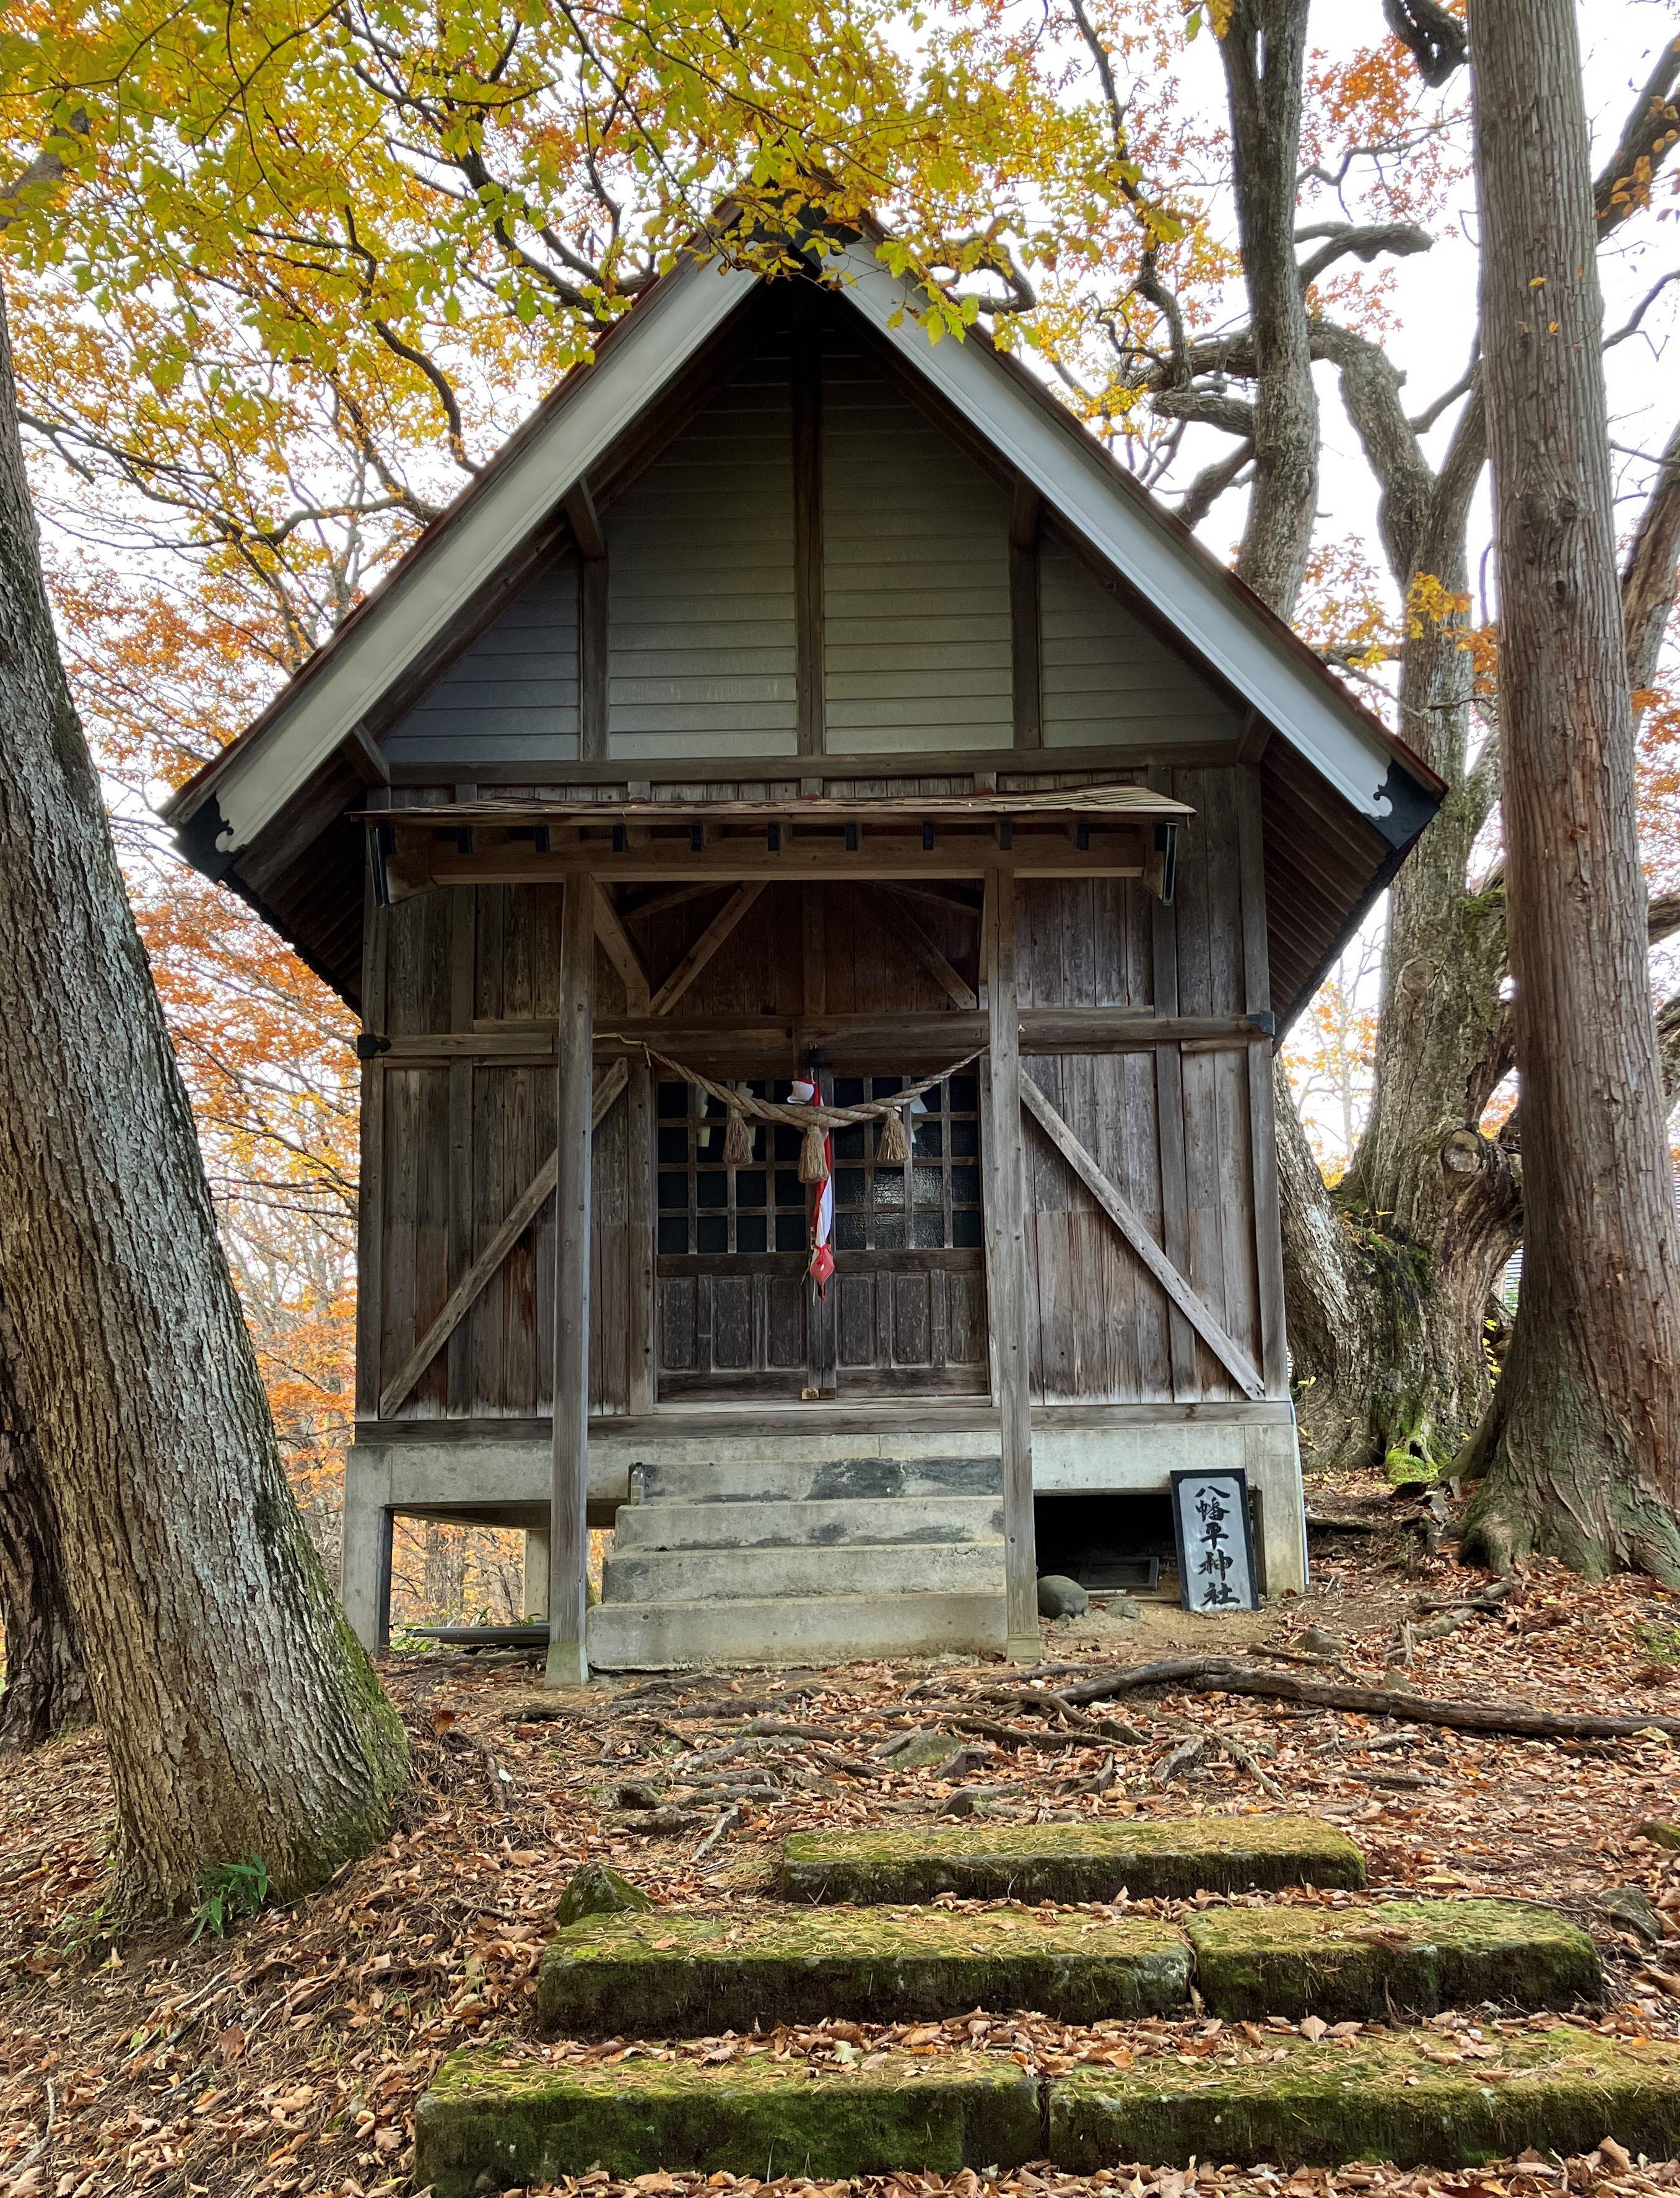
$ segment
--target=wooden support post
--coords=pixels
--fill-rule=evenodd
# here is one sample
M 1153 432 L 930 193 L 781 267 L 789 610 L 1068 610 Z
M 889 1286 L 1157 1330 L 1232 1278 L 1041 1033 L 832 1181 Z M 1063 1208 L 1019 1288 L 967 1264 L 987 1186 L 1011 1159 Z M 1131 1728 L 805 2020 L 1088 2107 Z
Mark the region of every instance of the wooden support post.
M 628 1178 L 626 1267 L 628 1293 L 628 1408 L 632 1416 L 652 1412 L 657 1402 L 656 1321 L 656 1182 L 653 1076 L 647 1061 L 629 1063 L 626 1129 Z
M 1040 1657 L 1032 1479 L 1027 1305 L 1014 880 L 1006 872 L 992 871 L 986 875 L 985 931 L 988 991 L 991 1137 L 985 1218 L 991 1248 L 989 1314 L 995 1348 L 1001 1424 L 1008 1653 L 1011 1661 L 1037 1662 Z
M 472 1058 L 454 1059 L 449 1067 L 447 1276 L 449 1294 L 456 1293 L 474 1262 L 475 1207 L 474 1154 L 475 1067 Z M 456 887 L 451 894 L 450 938 L 450 1026 L 452 1032 L 470 1034 L 474 1015 L 477 927 L 477 888 Z M 456 1325 L 447 1342 L 446 1407 L 456 1415 L 469 1415 L 473 1408 L 473 1340 L 470 1324 L 464 1318 Z
M 584 560 L 579 574 L 579 757 L 585 761 L 604 761 L 609 753 L 609 677 L 610 673 L 609 568 L 605 555 Z
M 361 1064 L 360 1172 L 358 1242 L 356 1418 L 371 1420 L 379 1417 L 382 1342 L 386 1166 L 385 1162 L 386 1079 L 373 1060 Z M 387 1013 L 387 975 L 392 913 L 377 901 L 370 864 L 364 888 L 363 1026 L 368 1034 L 383 1036 Z
M 549 1634 L 545 1683 L 551 1687 L 579 1687 L 589 1678 L 584 1636 L 588 1555 L 587 1495 L 595 945 L 595 890 L 592 878 L 574 875 L 565 885 L 562 902 L 558 1039 L 556 1253 L 554 1300 L 553 1463 Z
M 828 1295 L 819 1297 L 814 1282 L 807 1281 L 807 1392 L 816 1398 L 832 1398 L 838 1395 L 837 1284 L 831 1279 Z M 826 1014 L 826 975 L 825 893 L 822 885 L 806 885 L 802 891 L 803 1008 L 807 1021 Z M 812 1071 L 821 1100 L 833 1100 L 832 1073 Z
M 550 1611 L 549 1557 L 550 1538 L 547 1530 L 526 1530 L 523 1538 L 522 1597 L 526 1620 L 547 1620 Z

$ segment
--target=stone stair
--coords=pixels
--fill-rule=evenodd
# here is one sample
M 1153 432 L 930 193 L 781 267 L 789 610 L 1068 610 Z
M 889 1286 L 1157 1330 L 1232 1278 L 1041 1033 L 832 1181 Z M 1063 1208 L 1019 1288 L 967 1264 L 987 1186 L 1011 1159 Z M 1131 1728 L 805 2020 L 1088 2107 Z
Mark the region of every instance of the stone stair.
M 1361 1895 L 1362 1858 L 1344 1835 L 1310 1819 L 1227 1817 L 1142 1825 L 1045 1824 L 796 1836 L 784 1842 L 781 1889 L 805 1904 L 589 1916 L 557 1933 L 539 1967 L 538 2028 L 565 2038 L 747 2038 L 757 2024 L 900 2025 L 1026 2008 L 1068 2025 L 1102 2023 L 1101 2058 L 1038 2076 L 1001 2050 L 933 2048 L 927 2032 L 879 2051 L 842 2044 L 834 2064 L 738 2050 L 724 2066 L 678 2052 L 583 2067 L 549 2060 L 537 2042 L 466 2050 L 446 2061 L 417 2113 L 415 2176 L 440 2198 L 465 2198 L 602 2169 L 625 2179 L 658 2172 L 821 2178 L 1015 2167 L 1036 2160 L 1083 2176 L 1125 2163 L 1475 2165 L 1525 2149 L 1583 2153 L 1607 2136 L 1656 2158 L 1680 2152 L 1680 2041 L 1610 2038 L 1567 2011 L 1602 1998 L 1605 1980 L 1592 1939 L 1553 1910 L 1512 1900 L 1375 1900 Z M 1087 1905 L 950 1909 L 887 1906 L 859 1842 L 902 1866 L 913 1840 L 982 1899 L 1033 1886 Z M 1344 1890 L 1332 1899 L 1200 1907 L 1181 1923 L 1113 1914 L 1121 1868 L 1163 1887 L 1314 1885 Z M 1455 2007 L 1497 2006 L 1555 2021 L 1499 2026 L 1480 2014 L 1471 2045 L 1449 2030 L 1407 2024 Z M 1186 2020 L 1193 2007 L 1227 2026 L 1214 2044 L 1117 2032 L 1127 2020 Z
M 619 1509 L 599 1606 L 589 1614 L 587 1644 L 590 1666 L 601 1670 L 665 1669 L 708 1664 L 834 1663 L 860 1658 L 1002 1650 L 1005 1638 L 1001 1468 L 996 1457 L 900 1459 L 878 1456 L 805 1461 L 785 1455 L 770 1460 L 686 1462 L 637 1468 L 635 1500 Z

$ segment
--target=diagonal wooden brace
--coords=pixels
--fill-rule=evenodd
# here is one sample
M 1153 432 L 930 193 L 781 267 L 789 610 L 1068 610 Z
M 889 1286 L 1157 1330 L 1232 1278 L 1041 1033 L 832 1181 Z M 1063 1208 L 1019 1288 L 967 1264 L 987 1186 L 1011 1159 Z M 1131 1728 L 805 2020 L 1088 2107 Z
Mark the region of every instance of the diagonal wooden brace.
M 1256 1401 L 1266 1395 L 1264 1382 L 1251 1358 L 1154 1240 L 1141 1216 L 1115 1185 L 1034 1080 L 1023 1071 L 1020 1079 L 1021 1099 L 1038 1125 L 1172 1302 L 1187 1318 L 1245 1394 Z
M 557 1153 L 552 1151 L 447 1300 L 433 1323 L 381 1393 L 379 1405 L 381 1418 L 391 1418 L 555 1191 L 557 1175 Z M 596 1086 L 592 1113 L 593 1126 L 597 1130 L 628 1084 L 628 1065 L 619 1061 L 608 1067 Z

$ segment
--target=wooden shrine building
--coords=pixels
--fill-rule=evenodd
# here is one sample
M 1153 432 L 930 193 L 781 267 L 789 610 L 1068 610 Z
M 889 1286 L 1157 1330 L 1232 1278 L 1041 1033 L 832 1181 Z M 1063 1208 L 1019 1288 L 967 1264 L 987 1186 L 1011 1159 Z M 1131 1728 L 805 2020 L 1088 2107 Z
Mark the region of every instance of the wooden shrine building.
M 1275 1043 L 1433 812 L 1439 784 L 1021 368 L 979 336 L 930 343 L 919 296 L 860 243 L 818 285 L 692 260 L 650 290 L 250 728 L 176 799 L 172 819 L 189 860 L 245 897 L 361 1015 L 364 1084 L 357 1423 L 345 1497 L 344 1602 L 367 1642 L 387 1625 L 392 1517 L 400 1512 L 526 1529 L 530 1607 L 548 1615 L 555 1682 L 588 1668 L 989 1648 L 1035 1657 L 1034 1497 L 1164 1490 L 1174 1468 L 1246 1467 L 1266 1590 L 1305 1584 L 1303 1516 L 1284 1323 L 1271 1070 Z M 817 1294 L 799 1128 L 748 1122 L 725 1163 L 726 1109 L 688 1077 L 779 1102 L 799 1077 L 846 1109 L 936 1079 L 908 1116 L 909 1159 L 884 1154 L 877 1120 L 833 1131 L 832 1281 Z M 584 1611 L 588 1526 L 616 1526 L 600 1604 Z

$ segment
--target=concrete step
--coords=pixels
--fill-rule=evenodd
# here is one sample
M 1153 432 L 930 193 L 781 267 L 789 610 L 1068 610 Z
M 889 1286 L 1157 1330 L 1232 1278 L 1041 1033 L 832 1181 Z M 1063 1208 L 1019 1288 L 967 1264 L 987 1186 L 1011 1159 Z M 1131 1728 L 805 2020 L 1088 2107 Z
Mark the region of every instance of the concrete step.
M 1514 1901 L 1384 1901 L 1372 1906 L 1328 1910 L 1305 1906 L 1211 1910 L 1186 1922 L 1186 1931 L 1195 1957 L 1195 1982 L 1209 2014 L 1229 2020 L 1316 2015 L 1328 2021 L 1379 2017 L 1390 2011 L 1419 2015 L 1491 2002 L 1526 2010 L 1563 2009 L 1602 1998 L 1605 1978 L 1592 1937 L 1552 1909 Z
M 621 1507 L 615 1519 L 615 1550 L 826 1546 L 846 1543 L 952 1544 L 1002 1537 L 1002 1497 L 907 1496 L 895 1498 L 747 1501 L 726 1504 L 708 1503 L 643 1503 Z
M 591 1667 L 601 1670 L 661 1670 L 709 1665 L 828 1664 L 882 1657 L 942 1654 L 1001 1654 L 1007 1642 L 1004 1598 L 1001 1585 L 996 1593 L 913 1593 L 612 1604 L 604 1602 L 587 1614 L 587 1653 Z
M 1100 1921 L 1078 1913 L 1043 1922 L 1004 1910 L 964 1913 L 838 1913 L 803 1910 L 711 1913 L 647 1911 L 591 1917 L 558 1933 L 544 1952 L 538 1973 L 538 2021 L 543 2034 L 578 2038 L 695 2037 L 751 2030 L 756 2021 L 815 2025 L 827 2019 L 884 2023 L 938 2019 L 974 2009 L 1029 2009 L 1074 2024 L 1170 2013 L 1188 2002 L 1190 1962 L 1184 1937 L 1170 1925 L 1145 1920 Z
M 874 1456 L 814 1460 L 800 1457 L 792 1438 L 788 1456 L 753 1461 L 726 1459 L 647 1464 L 639 1468 L 643 1502 L 735 1503 L 745 1501 L 857 1500 L 948 1495 L 1001 1496 L 1002 1467 L 997 1455 L 910 1460 Z
M 783 1841 L 777 1882 L 783 1897 L 806 1901 L 920 1904 L 947 1893 L 970 1898 L 1071 1902 L 1107 1902 L 1126 1889 L 1133 1899 L 1193 1897 L 1197 1891 L 1270 1890 L 1299 1884 L 1357 1888 L 1364 1883 L 1363 1856 L 1347 1835 L 1313 1817 L 1279 1815 L 1106 1823 L 936 1825 L 789 1835 Z
M 753 2057 L 724 2067 L 640 2060 L 592 2069 L 555 2066 L 526 2047 L 459 2050 L 446 2061 L 418 2105 L 414 2186 L 451 2198 L 581 2178 L 598 2166 L 616 2179 L 660 2170 L 775 2180 L 785 2177 L 837 2180 L 907 2172 L 952 2176 L 965 2167 L 1015 2167 L 1042 2154 L 1039 2085 L 1006 2055 L 887 2056 L 867 2070 Z
M 1391 2162 L 1399 2167 L 1475 2166 L 1527 2150 L 1567 2156 L 1589 2152 L 1608 2135 L 1633 2153 L 1667 2160 L 1680 2148 L 1680 2042 L 1654 2038 L 1629 2042 L 1562 2024 L 1546 2032 L 1494 2038 L 1486 2057 L 1464 2057 L 1451 2034 L 1427 2030 L 1312 2043 L 1285 2038 L 1255 2048 L 1235 2032 L 1217 2053 L 1186 2062 L 1169 2055 L 1140 2056 L 1130 2067 L 1078 2067 L 1047 2085 L 1047 2155 L 1062 2169 L 1084 2176 L 1123 2160 L 1187 2166 L 1192 2157 L 1237 2165 L 1332 2166 L 1352 2160 Z
M 827 1547 L 712 1548 L 653 1551 L 632 1549 L 607 1556 L 602 1594 L 604 1604 L 700 1602 L 707 1599 L 775 1598 L 928 1592 L 1002 1593 L 1004 1545 L 1000 1538 L 948 1544 L 902 1543 L 882 1544 L 850 1542 Z

